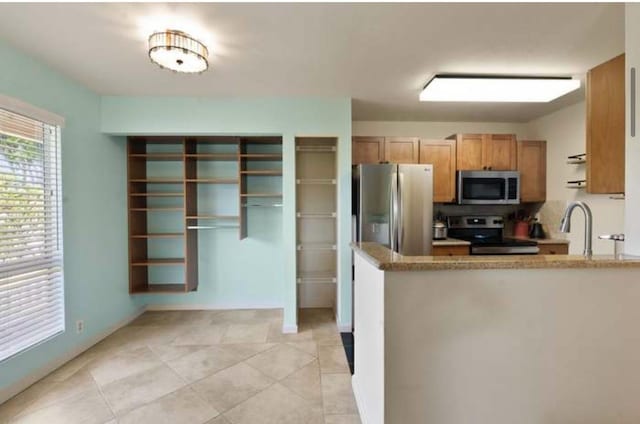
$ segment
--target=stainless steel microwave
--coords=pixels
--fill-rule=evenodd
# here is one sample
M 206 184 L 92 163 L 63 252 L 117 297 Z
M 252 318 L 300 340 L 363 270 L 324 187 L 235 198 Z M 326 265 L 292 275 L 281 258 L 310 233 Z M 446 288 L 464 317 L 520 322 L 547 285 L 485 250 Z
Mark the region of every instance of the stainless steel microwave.
M 458 171 L 457 178 L 457 194 L 458 204 L 482 204 L 486 205 L 497 204 L 520 204 L 520 173 L 517 171 Z

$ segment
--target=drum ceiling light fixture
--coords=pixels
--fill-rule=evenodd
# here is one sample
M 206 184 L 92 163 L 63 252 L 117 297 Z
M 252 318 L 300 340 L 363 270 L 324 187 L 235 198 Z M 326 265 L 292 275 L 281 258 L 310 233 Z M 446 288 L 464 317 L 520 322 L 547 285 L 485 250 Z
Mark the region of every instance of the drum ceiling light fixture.
M 208 69 L 208 49 L 204 44 L 187 34 L 178 30 L 164 30 L 166 31 L 156 32 L 150 35 L 148 40 L 149 44 L 149 58 L 162 68 L 171 70 L 175 72 L 190 73 L 201 73 Z

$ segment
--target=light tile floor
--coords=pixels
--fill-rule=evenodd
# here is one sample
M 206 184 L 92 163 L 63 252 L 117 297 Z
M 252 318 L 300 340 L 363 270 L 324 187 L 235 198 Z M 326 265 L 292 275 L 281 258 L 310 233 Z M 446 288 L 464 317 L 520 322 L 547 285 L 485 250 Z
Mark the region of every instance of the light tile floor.
M 281 334 L 282 318 L 280 310 L 184 311 L 148 312 L 61 367 L 20 394 L 0 406 L 0 423 L 99 424 L 132 423 L 231 424 L 355 424 L 360 422 L 351 387 L 351 377 L 339 334 L 330 309 L 307 309 L 301 311 L 299 334 Z

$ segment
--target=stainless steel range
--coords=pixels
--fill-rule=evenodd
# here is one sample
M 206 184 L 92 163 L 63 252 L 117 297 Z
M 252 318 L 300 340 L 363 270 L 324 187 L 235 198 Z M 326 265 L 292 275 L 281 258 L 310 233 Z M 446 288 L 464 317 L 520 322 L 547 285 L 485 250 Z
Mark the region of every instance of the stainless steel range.
M 469 241 L 471 243 L 470 252 L 473 255 L 504 255 L 527 254 L 537 254 L 539 249 L 535 241 L 507 238 L 503 237 L 504 227 L 504 219 L 500 216 L 451 216 L 449 219 L 449 228 L 448 237 Z

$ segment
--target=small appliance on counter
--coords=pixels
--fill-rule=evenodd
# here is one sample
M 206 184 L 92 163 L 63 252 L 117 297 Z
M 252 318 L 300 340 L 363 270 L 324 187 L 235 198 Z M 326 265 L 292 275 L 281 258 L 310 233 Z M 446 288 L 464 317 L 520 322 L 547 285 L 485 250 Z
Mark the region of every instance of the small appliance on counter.
M 504 221 L 502 216 L 474 216 L 449 216 L 449 229 L 448 233 L 449 237 L 468 241 L 470 241 L 470 255 L 502 255 L 525 254 L 536 254 L 540 251 L 535 241 L 514 239 L 514 238 L 504 238 Z
M 545 239 L 546 237 L 545 230 L 544 232 L 543 226 L 541 223 L 536 221 L 531 223 L 529 231 L 529 237 L 533 239 Z
M 439 214 L 436 218 L 433 225 L 433 240 L 443 240 L 447 239 L 448 235 L 448 229 L 446 221 L 443 216 Z

